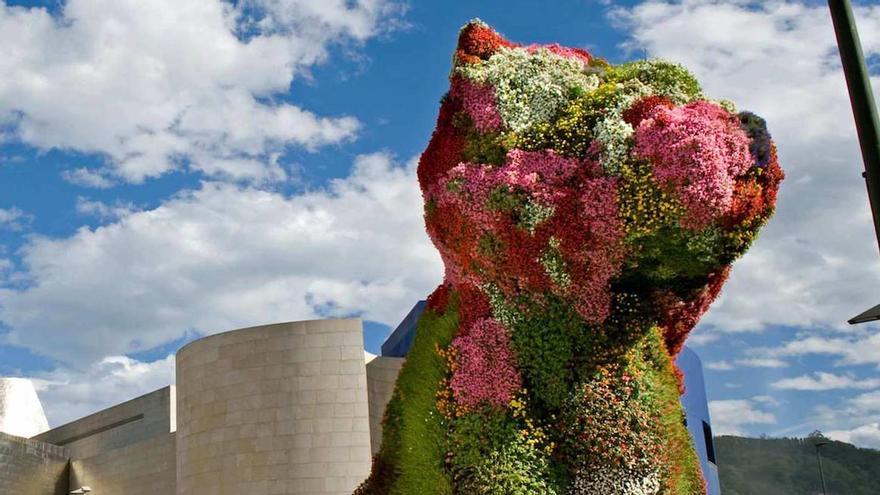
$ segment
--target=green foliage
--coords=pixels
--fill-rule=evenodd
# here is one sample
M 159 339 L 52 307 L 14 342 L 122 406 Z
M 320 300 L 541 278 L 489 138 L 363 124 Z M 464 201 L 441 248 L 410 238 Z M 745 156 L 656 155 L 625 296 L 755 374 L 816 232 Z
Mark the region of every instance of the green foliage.
M 468 136 L 465 147 L 462 154 L 463 161 L 473 163 L 500 165 L 504 163 L 509 146 L 504 135 L 495 132 L 483 134 L 477 131 L 471 123 L 468 132 Z
M 512 220 L 518 228 L 534 233 L 536 227 L 553 216 L 554 211 L 553 207 L 539 204 L 529 199 L 527 195 L 512 190 L 508 187 L 500 186 L 491 191 L 487 206 L 490 210 L 494 210 L 511 215 Z
M 677 226 L 669 226 L 645 236 L 633 237 L 631 241 L 634 253 L 629 263 L 641 273 L 653 284 L 662 285 L 664 281 L 704 276 L 720 264 L 716 250 L 721 234 L 717 228 L 708 228 L 698 232 L 687 231 Z
M 702 89 L 695 77 L 681 65 L 659 60 L 639 60 L 607 68 L 605 75 L 607 81 L 620 83 L 632 80 L 643 81 L 650 81 L 651 86 L 656 94 L 669 97 L 675 104 L 684 104 L 702 96 Z
M 462 492 L 477 495 L 554 495 L 558 492 L 543 475 L 548 468 L 548 463 L 545 457 L 540 455 L 521 438 L 514 437 L 510 442 L 495 444 L 495 448 L 484 458 L 474 465 L 473 475 L 465 479 L 462 485 Z
M 539 260 L 553 283 L 563 289 L 568 289 L 571 284 L 571 277 L 568 272 L 564 257 L 559 249 L 560 243 L 557 238 L 551 237 L 548 248 Z
M 490 409 L 479 413 L 468 414 L 454 421 L 451 441 L 452 451 L 451 466 L 461 493 L 487 495 L 552 495 L 559 493 L 551 481 L 550 466 L 546 453 L 540 449 L 540 437 L 531 435 L 526 425 L 508 415 Z
M 557 409 L 571 392 L 573 384 L 572 360 L 579 342 L 589 336 L 589 331 L 571 307 L 553 297 L 546 305 L 524 312 L 511 329 L 511 343 L 524 380 L 524 385 L 530 392 L 536 407 L 543 410 Z
M 731 436 L 715 437 L 715 443 L 722 493 L 726 495 L 816 495 L 821 493 L 814 439 L 782 438 L 747 438 Z M 831 442 L 821 448 L 823 468 L 829 495 L 874 495 L 878 493 L 878 480 L 880 476 L 880 451 L 855 447 L 851 444 L 824 439 Z
M 540 123 L 516 135 L 515 140 L 515 147 L 527 150 L 539 150 L 550 148 L 564 156 L 575 157 L 582 157 L 586 155 L 593 141 L 592 130 L 610 108 L 614 106 L 622 94 L 616 84 L 603 84 L 594 90 L 583 93 L 575 98 L 560 111 L 551 122 Z
M 445 362 L 436 351 L 437 346 L 444 348 L 448 347 L 458 326 L 457 304 L 450 304 L 445 313 L 439 314 L 427 310 L 419 320 L 417 331 L 411 350 L 400 374 L 394 393 L 386 411 L 382 444 L 375 464 L 390 466 L 390 469 L 378 470 L 374 466 L 373 475 L 358 492 L 365 495 L 376 493 L 388 493 L 396 495 L 409 495 L 422 493 L 444 495 L 453 493 L 451 482 L 445 470 L 443 460 L 447 450 L 446 440 L 447 426 L 445 420 L 437 410 L 436 395 L 446 374 Z M 384 472 L 393 479 L 387 480 L 376 480 L 377 472 Z
M 499 186 L 492 190 L 489 196 L 487 207 L 490 209 L 495 210 L 505 213 L 509 213 L 522 207 L 525 198 L 521 195 L 516 194 L 507 187 L 503 186 Z
M 515 131 L 521 131 L 553 117 L 560 105 L 564 104 L 574 87 L 588 90 L 598 86 L 598 78 L 592 74 L 586 74 L 580 61 L 556 55 L 547 50 L 540 49 L 532 53 L 527 51 L 501 47 L 487 60 L 481 63 L 459 65 L 455 70 L 466 78 L 479 84 L 490 84 L 494 89 L 498 110 L 506 124 Z
M 667 351 L 660 329 L 654 326 L 646 335 L 636 350 L 635 366 L 640 368 L 641 394 L 640 400 L 648 407 L 656 408 L 655 413 L 660 420 L 654 425 L 656 435 L 661 439 L 662 448 L 663 468 L 668 474 L 667 484 L 675 495 L 703 495 L 703 479 L 700 465 L 692 443 L 692 439 L 685 426 L 683 410 L 680 403 L 680 391 L 672 360 Z

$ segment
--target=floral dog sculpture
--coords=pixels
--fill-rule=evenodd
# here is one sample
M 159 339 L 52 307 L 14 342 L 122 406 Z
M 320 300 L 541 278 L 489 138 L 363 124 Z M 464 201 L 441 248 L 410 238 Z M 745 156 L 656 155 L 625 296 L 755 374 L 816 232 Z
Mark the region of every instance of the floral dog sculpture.
M 450 78 L 451 88 L 442 101 L 437 127 L 418 167 L 428 231 L 445 264 L 445 281 L 431 296 L 385 415 L 383 438 L 370 475 L 356 494 L 639 495 L 705 493 L 705 484 L 679 401 L 683 381 L 673 362 L 691 329 L 717 296 L 734 260 L 744 253 L 773 212 L 778 187 L 783 175 L 763 119 L 734 109 L 732 103 L 707 100 L 693 76 L 680 66 L 657 59 L 613 65 L 578 48 L 512 44 L 479 20 L 462 28 Z

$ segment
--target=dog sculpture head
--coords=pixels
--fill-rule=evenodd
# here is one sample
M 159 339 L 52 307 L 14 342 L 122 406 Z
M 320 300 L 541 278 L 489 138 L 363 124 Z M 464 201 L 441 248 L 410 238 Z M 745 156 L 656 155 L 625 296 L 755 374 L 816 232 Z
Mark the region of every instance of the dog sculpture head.
M 778 186 L 783 177 L 765 122 L 751 113 L 736 111 L 731 103 L 707 100 L 694 77 L 679 65 L 655 60 L 638 61 L 615 66 L 582 50 L 552 45 L 519 46 L 508 41 L 478 20 L 462 28 L 450 78 L 452 86 L 443 100 L 436 130 L 417 170 L 424 196 L 427 228 L 445 263 L 447 288 L 505 299 L 512 304 L 541 304 L 551 298 L 567 302 L 587 324 L 626 330 L 634 320 L 662 327 L 669 353 L 676 355 L 689 332 L 719 292 L 733 261 L 745 252 L 774 209 Z

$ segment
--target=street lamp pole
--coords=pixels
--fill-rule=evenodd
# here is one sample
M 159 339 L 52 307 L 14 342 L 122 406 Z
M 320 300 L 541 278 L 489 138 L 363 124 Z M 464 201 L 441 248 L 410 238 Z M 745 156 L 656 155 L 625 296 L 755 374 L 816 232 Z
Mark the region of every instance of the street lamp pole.
M 820 452 L 820 447 L 825 445 L 830 442 L 820 441 L 814 444 L 815 446 L 818 465 L 823 495 L 827 495 L 827 492 L 825 479 L 822 464 Z
M 880 122 L 871 86 L 870 77 L 864 57 L 850 0 L 828 0 L 852 107 L 865 169 L 863 175 L 865 179 L 877 238 L 880 247 Z M 869 321 L 880 320 L 880 304 L 849 320 L 850 325 Z

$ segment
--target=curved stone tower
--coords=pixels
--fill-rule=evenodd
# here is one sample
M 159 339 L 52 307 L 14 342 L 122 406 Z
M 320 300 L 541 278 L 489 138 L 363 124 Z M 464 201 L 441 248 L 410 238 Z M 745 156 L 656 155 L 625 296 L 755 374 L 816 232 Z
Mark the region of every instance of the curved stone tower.
M 24 378 L 0 378 L 0 432 L 27 438 L 32 437 L 48 430 L 48 423 L 43 409 L 35 389 L 31 381 Z
M 243 329 L 210 336 L 188 344 L 177 353 L 177 494 L 237 494 L 241 493 L 282 494 L 349 494 L 370 471 L 370 439 L 362 329 L 360 320 L 322 320 L 276 324 Z

